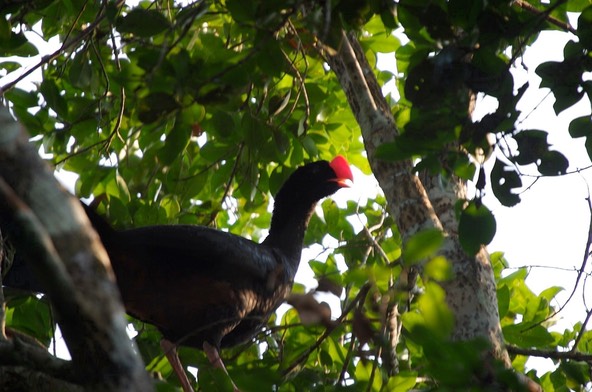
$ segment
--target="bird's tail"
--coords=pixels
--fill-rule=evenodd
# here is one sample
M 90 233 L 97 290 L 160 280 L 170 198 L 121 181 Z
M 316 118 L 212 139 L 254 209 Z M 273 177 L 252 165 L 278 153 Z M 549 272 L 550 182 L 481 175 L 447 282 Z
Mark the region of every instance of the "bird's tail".
M 2 286 L 33 292 L 44 292 L 43 288 L 30 269 L 28 263 L 21 254 L 18 250 L 11 256 L 12 260 L 0 260 L 2 263 Z M 115 232 L 108 222 L 91 207 L 81 202 L 82 205 L 92 225 L 99 235 L 103 242 L 111 238 L 111 234 Z M 5 251 L 4 258 L 9 257 Z M 4 267 L 11 266 L 8 268 Z
M 25 261 L 20 253 L 18 251 L 12 255 L 11 260 L 4 258 L 2 261 L 2 274 L 4 275 L 2 278 L 2 286 L 25 291 L 28 292 L 44 292 L 43 288 L 30 269 L 29 264 Z M 5 257 L 8 255 L 4 254 Z
M 94 208 L 81 202 L 87 216 L 96 232 L 98 233 L 100 238 L 104 242 L 110 239 L 115 232 L 111 225 L 100 215 L 94 210 Z

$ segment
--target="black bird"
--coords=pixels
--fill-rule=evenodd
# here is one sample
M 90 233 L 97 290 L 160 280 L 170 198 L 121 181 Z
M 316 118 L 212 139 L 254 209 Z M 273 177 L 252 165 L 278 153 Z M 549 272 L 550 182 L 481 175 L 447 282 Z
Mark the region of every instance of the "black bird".
M 114 229 L 90 207 L 85 208 L 109 255 L 126 310 L 133 317 L 156 326 L 163 335 L 162 347 L 183 385 L 185 391 L 192 390 L 176 353 L 176 346 L 181 345 L 204 349 L 211 363 L 225 370 L 219 355 L 220 348 L 233 346 L 248 341 L 266 324 L 270 316 L 289 294 L 300 261 L 303 239 L 310 218 L 318 201 L 344 187 L 354 178 L 345 158 L 338 156 L 330 162 L 322 161 L 310 163 L 299 168 L 291 175 L 276 195 L 271 224 L 267 238 L 259 244 L 239 236 L 207 227 L 184 225 L 158 225 L 119 231 Z M 10 286 L 10 271 L 4 282 Z

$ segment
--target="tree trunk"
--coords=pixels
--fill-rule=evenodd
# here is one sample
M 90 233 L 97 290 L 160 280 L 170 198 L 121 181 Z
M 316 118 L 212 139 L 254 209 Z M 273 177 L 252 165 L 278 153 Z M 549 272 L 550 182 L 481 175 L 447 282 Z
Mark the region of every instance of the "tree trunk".
M 413 166 L 411 161 L 386 162 L 375 158 L 376 148 L 380 145 L 394 140 L 398 134 L 391 112 L 374 75 L 356 38 L 344 33 L 340 46 L 336 51 L 330 50 L 325 51 L 330 66 L 342 85 L 352 110 L 359 124 L 371 167 L 384 193 L 389 205 L 389 211 L 396 220 L 400 232 L 404 240 L 424 229 L 437 229 L 442 231 L 445 239 L 439 253 L 451 264 L 454 275 L 452 279 L 441 284 L 445 291 L 447 304 L 453 313 L 455 322 L 451 336 L 453 340 L 470 340 L 483 337 L 490 343 L 492 356 L 510 367 L 510 360 L 504 346 L 499 317 L 494 276 L 487 252 L 484 248 L 475 256 L 469 256 L 462 250 L 456 230 L 457 224 L 454 217 L 454 206 L 459 197 L 463 197 L 465 192 L 464 184 L 459 181 L 446 188 L 432 179 L 426 185 L 412 172 Z

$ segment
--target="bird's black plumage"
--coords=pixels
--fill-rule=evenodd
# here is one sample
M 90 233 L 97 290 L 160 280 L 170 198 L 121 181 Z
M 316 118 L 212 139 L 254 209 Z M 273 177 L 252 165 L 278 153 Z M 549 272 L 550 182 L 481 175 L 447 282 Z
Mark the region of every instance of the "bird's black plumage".
M 297 169 L 288 179 L 277 194 L 268 237 L 260 244 L 236 235 L 205 227 L 185 225 L 158 225 L 119 231 L 115 230 L 90 207 L 86 207 L 87 214 L 108 252 L 126 310 L 133 316 L 156 326 L 168 340 L 178 344 L 202 348 L 205 341 L 216 348 L 233 346 L 248 340 L 266 323 L 270 315 L 283 301 L 289 292 L 299 264 L 304 234 L 317 201 L 332 194 L 345 185 L 344 180 L 353 180 L 351 172 L 344 158 L 338 157 L 331 162 L 321 161 L 308 164 Z M 10 285 L 10 272 L 4 281 Z
M 318 200 L 335 192 L 344 184 L 338 181 L 352 178 L 346 163 L 347 172 L 336 173 L 329 162 L 319 161 L 300 167 L 289 178 L 277 194 L 268 237 L 260 245 L 242 237 L 206 227 L 182 225 L 166 226 L 152 226 L 116 232 L 111 230 L 99 233 L 110 257 L 126 309 L 132 315 L 157 327 L 167 339 L 182 345 L 201 347 L 205 341 L 217 348 L 233 346 L 249 339 L 266 323 L 270 315 L 283 301 L 291 289 L 300 260 L 303 238 L 310 217 Z

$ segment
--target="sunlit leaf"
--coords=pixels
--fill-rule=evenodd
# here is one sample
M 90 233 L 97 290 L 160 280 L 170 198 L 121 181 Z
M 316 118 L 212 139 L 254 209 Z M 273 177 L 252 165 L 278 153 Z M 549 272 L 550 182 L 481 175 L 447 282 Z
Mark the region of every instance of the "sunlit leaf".
M 437 229 L 432 229 L 428 230 L 423 230 L 409 238 L 404 245 L 402 257 L 406 264 L 414 264 L 424 260 L 426 258 L 435 254 L 443 243 L 444 239 L 443 233 Z

